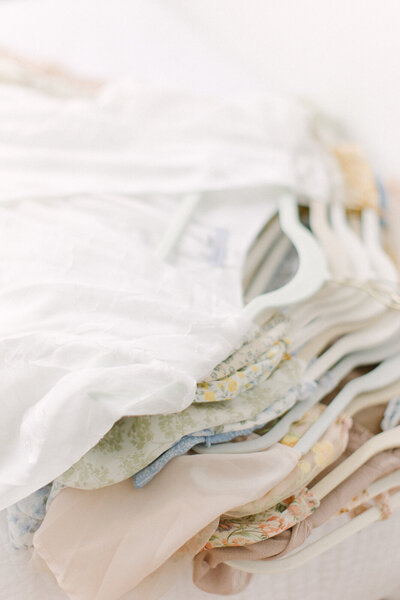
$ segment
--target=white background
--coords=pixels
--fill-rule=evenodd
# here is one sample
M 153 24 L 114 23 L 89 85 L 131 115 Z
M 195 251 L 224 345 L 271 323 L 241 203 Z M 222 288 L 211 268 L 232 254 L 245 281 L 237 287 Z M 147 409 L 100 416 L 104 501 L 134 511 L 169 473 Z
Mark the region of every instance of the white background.
M 364 144 L 377 170 L 386 177 L 400 176 L 400 79 L 399 72 L 400 50 L 400 0 L 0 0 L 0 46 L 36 58 L 58 61 L 81 73 L 104 78 L 127 76 L 168 86 L 178 86 L 200 91 L 271 88 L 288 90 L 308 98 L 344 121 L 356 139 Z

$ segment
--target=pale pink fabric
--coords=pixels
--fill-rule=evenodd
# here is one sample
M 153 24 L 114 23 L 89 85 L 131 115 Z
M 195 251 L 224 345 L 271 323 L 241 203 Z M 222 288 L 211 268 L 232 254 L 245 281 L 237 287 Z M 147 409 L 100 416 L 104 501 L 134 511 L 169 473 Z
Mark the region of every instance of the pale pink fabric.
M 60 586 L 72 600 L 116 600 L 136 587 L 142 580 L 161 566 L 169 557 L 198 532 L 225 511 L 263 495 L 294 468 L 298 459 L 297 450 L 277 443 L 268 451 L 239 455 L 188 455 L 175 458 L 144 489 L 135 489 L 131 480 L 97 490 L 64 489 L 53 501 L 41 527 L 35 534 L 34 543 L 35 549 L 55 576 Z
M 290 529 L 272 538 L 254 544 L 232 548 L 228 547 L 202 551 L 195 557 L 193 576 L 194 583 L 201 589 L 211 593 L 230 594 L 240 592 L 248 582 L 237 577 L 236 570 L 225 564 L 225 560 L 273 560 L 283 557 L 296 548 L 303 544 L 314 528 L 318 527 L 334 516 L 350 502 L 352 498 L 366 488 L 370 483 L 400 467 L 400 449 L 384 451 L 373 457 L 352 475 L 344 481 L 322 500 L 320 505 L 313 514 Z M 336 462 L 331 465 L 314 480 L 313 484 L 324 476 L 374 435 L 361 424 L 355 422 L 350 433 L 349 443 L 345 452 Z M 375 413 L 374 409 L 365 415 L 364 422 L 370 421 L 371 415 Z M 372 421 L 369 425 L 373 428 Z
M 183 573 L 190 568 L 193 558 L 204 546 L 208 540 L 218 527 L 219 520 L 218 518 L 199 532 L 178 550 L 162 565 L 152 573 L 145 578 L 137 587 L 121 597 L 121 600 L 159 600 L 176 582 Z

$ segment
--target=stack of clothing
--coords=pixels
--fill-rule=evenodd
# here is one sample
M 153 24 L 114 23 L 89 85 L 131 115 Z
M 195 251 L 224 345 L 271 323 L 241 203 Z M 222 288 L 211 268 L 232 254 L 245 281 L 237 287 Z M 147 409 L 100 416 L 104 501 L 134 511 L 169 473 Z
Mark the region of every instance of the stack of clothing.
M 375 434 L 381 420 L 369 411 L 361 419 L 340 414 L 305 455 L 296 450 L 300 439 L 317 423 L 340 388 L 332 370 L 315 380 L 306 377 L 310 362 L 292 341 L 293 332 L 299 339 L 290 311 L 277 309 L 260 324 L 252 323 L 243 310 L 243 281 L 251 283 L 255 272 L 253 259 L 276 215 L 281 189 L 290 189 L 300 197 L 332 195 L 347 184 L 340 154 L 328 150 L 329 128 L 323 118 L 295 100 L 275 95 L 234 99 L 195 99 L 183 94 L 149 91 L 126 84 L 86 88 L 80 93 L 76 81 L 67 95 L 65 79 L 60 96 L 50 93 L 11 84 L 0 85 L 0 244 L 2 292 L 0 298 L 0 394 L 4 416 L 1 423 L 0 504 L 15 552 L 28 551 L 36 569 L 49 572 L 70 600 L 158 600 L 184 571 L 193 567 L 193 582 L 206 593 L 233 594 L 245 588 L 251 576 L 224 564 L 235 559 L 276 560 L 304 543 L 314 528 L 355 505 L 354 501 L 372 481 L 400 468 L 400 450 L 387 450 L 376 455 L 320 501 L 312 492 L 313 485 Z M 202 194 L 201 202 L 167 262 L 158 256 L 159 243 L 186 193 Z M 259 452 L 202 452 L 222 444 L 256 440 L 270 432 L 276 439 Z M 278 434 L 286 414 L 319 393 L 319 400 Z M 269 287 L 279 287 L 283 271 L 296 271 L 295 257 L 289 252 L 279 264 Z M 400 403 L 395 395 L 382 421 L 384 428 L 396 426 Z

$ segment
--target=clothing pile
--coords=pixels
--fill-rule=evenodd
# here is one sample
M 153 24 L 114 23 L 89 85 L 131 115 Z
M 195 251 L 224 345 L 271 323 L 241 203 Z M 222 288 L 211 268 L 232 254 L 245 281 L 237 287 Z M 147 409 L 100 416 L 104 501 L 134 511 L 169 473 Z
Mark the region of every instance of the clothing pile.
M 29 85 L 13 80 L 0 83 L 0 376 L 1 419 L 0 428 L 0 517 L 7 521 L 11 552 L 29 552 L 32 567 L 56 579 L 64 597 L 74 600 L 158 600 L 186 570 L 193 569 L 193 583 L 206 592 L 229 595 L 245 588 L 253 572 L 273 572 L 299 563 L 312 530 L 346 511 L 348 532 L 363 519 L 387 518 L 400 502 L 394 490 L 400 483 L 400 320 L 398 222 L 400 195 L 377 181 L 360 147 L 344 138 L 341 128 L 303 102 L 276 93 L 226 98 L 194 97 L 187 93 L 143 88 L 126 82 L 95 86 L 35 71 L 27 65 Z

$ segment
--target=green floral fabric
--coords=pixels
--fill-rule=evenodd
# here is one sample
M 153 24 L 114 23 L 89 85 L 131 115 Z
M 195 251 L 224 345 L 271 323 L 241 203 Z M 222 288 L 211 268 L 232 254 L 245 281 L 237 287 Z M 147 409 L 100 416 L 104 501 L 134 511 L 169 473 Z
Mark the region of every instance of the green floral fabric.
M 257 415 L 281 398 L 292 388 L 299 384 L 306 364 L 299 359 L 293 358 L 282 362 L 267 380 L 256 387 L 241 394 L 231 400 L 213 403 L 203 403 L 193 404 L 183 411 L 178 413 L 123 418 L 115 424 L 102 440 L 56 481 L 65 485 L 85 489 L 91 489 L 113 484 L 128 478 L 149 464 L 184 436 L 211 427 L 216 434 L 226 424 L 245 421 Z

